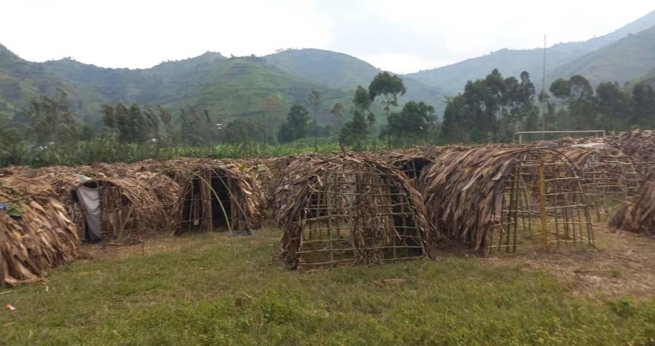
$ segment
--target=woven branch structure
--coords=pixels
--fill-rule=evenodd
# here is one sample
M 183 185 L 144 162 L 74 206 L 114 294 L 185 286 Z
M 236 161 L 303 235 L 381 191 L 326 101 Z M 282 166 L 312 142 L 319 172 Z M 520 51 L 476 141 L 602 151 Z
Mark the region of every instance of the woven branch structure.
M 172 223 L 175 235 L 179 235 L 189 231 L 209 232 L 218 229 L 226 229 L 233 231 L 253 230 L 261 227 L 264 204 L 264 197 L 259 183 L 248 174 L 238 169 L 225 165 L 213 165 L 202 163 L 191 167 L 178 173 L 186 177 L 181 186 L 173 216 Z
M 369 157 L 337 156 L 324 160 L 308 158 L 294 161 L 287 167 L 287 171 L 276 191 L 276 221 L 283 230 L 280 259 L 291 269 L 348 264 L 378 264 L 389 261 L 433 256 L 436 237 L 425 216 L 425 211 L 419 194 L 404 174 L 391 166 Z
M 518 247 L 536 243 L 546 249 L 553 244 L 560 245 L 593 244 L 593 230 L 590 222 L 589 209 L 585 203 L 581 180 L 572 164 L 560 153 L 549 149 L 492 147 L 471 149 L 465 152 L 457 150 L 448 152 L 438 157 L 428 171 L 422 174 L 419 185 L 428 213 L 428 217 L 443 237 L 452 241 L 468 244 L 474 250 L 488 252 L 498 248 L 513 253 Z
M 25 282 L 35 282 L 49 269 L 76 259 L 80 242 L 74 225 L 67 216 L 65 208 L 54 196 L 54 192 L 48 184 L 40 180 L 9 176 L 0 179 L 0 284 L 6 283 L 12 286 Z
M 628 198 L 637 194 L 642 180 L 636 170 L 636 166 L 633 158 L 624 154 L 620 150 L 613 148 L 591 148 L 570 147 L 560 150 L 575 166 L 583 180 L 582 184 L 590 205 L 595 207 L 600 218 L 600 210 L 608 210 L 619 204 Z

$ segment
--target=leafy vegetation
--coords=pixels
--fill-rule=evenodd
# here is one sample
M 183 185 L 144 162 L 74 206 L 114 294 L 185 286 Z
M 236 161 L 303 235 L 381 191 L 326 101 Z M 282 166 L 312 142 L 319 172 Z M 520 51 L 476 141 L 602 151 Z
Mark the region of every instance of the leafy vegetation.
M 655 127 L 655 94 L 652 87 L 646 82 L 639 83 L 631 89 L 622 89 L 617 82 L 600 83 L 595 89 L 587 79 L 579 75 L 574 76 L 569 79 L 557 79 L 550 86 L 550 94 L 541 94 L 539 101 L 543 102 L 543 111 L 541 115 L 535 99 L 535 88 L 527 72 L 522 73 L 520 82 L 513 77 L 503 78 L 498 70 L 494 70 L 484 79 L 468 82 L 463 92 L 448 100 L 441 131 L 443 140 L 458 142 L 509 142 L 514 132 L 525 130 L 535 130 L 540 128 L 545 116 L 548 130 L 590 130 L 623 131 L 638 127 Z
M 448 100 L 442 128 L 442 133 L 445 139 L 456 142 L 506 141 L 516 131 L 524 129 L 536 129 L 538 118 L 538 110 L 534 104 L 535 88 L 527 72 L 522 72 L 520 81 L 513 77 L 503 78 L 498 70 L 494 69 L 486 78 L 468 82 L 465 87 L 464 92 Z

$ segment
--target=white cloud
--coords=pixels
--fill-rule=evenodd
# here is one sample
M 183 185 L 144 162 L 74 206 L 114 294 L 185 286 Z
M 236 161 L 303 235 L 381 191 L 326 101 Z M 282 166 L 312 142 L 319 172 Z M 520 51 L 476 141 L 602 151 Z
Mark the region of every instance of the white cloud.
M 297 48 L 310 47 L 336 50 L 362 58 L 381 68 L 401 72 L 407 72 L 430 68 L 485 54 L 503 48 L 532 48 L 541 46 L 544 32 L 552 43 L 583 40 L 608 33 L 646 14 L 655 8 L 651 0 L 626 0 L 615 2 L 552 0 L 545 4 L 515 0 L 484 1 L 382 0 L 286 0 L 154 1 L 20 0 L 2 4 L 3 18 L 0 22 L 0 42 L 27 60 L 40 61 L 71 56 L 80 61 L 107 67 L 149 67 L 162 61 L 193 57 L 208 51 L 219 51 L 226 55 L 268 54 L 279 48 Z

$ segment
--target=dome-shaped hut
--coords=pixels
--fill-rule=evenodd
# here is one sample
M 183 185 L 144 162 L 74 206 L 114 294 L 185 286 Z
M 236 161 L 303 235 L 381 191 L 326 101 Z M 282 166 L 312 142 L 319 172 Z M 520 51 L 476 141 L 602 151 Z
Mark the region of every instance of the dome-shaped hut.
M 453 241 L 467 244 L 474 250 L 502 249 L 509 252 L 522 245 L 539 244 L 543 249 L 555 245 L 593 244 L 593 232 L 580 178 L 576 170 L 565 156 L 555 150 L 534 148 L 512 148 L 492 147 L 471 149 L 465 152 L 453 151 L 438 157 L 428 171 L 423 173 L 419 182 L 419 186 L 430 220 L 444 237 Z
M 367 157 L 338 156 L 324 160 L 300 160 L 292 162 L 287 169 L 285 175 L 276 191 L 277 223 L 283 230 L 281 259 L 289 268 L 327 266 L 342 264 L 377 264 L 390 261 L 431 256 L 436 238 L 426 218 L 420 195 L 401 171 L 381 162 Z

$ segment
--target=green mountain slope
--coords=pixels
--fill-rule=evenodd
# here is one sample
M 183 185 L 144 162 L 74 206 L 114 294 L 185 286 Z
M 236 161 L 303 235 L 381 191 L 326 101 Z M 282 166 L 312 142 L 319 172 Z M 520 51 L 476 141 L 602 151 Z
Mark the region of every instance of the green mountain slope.
M 543 49 L 520 50 L 503 49 L 493 53 L 435 69 L 410 74 L 406 76 L 414 78 L 427 85 L 439 87 L 449 94 L 460 92 L 467 81 L 482 78 L 495 68 L 499 69 L 504 76 L 517 76 L 523 71 L 528 71 L 535 82 L 541 79 L 543 74 Z M 609 34 L 582 42 L 574 42 L 555 45 L 547 49 L 547 74 L 550 81 L 550 74 L 561 66 L 576 60 L 594 51 L 623 38 L 631 34 L 635 34 L 655 25 L 655 10 L 647 15 Z
M 354 90 L 359 85 L 368 86 L 372 79 L 380 70 L 366 62 L 345 54 L 330 51 L 315 49 L 302 49 L 300 50 L 288 50 L 278 53 L 270 55 L 264 57 L 268 62 L 284 71 L 308 80 L 334 88 L 349 90 Z
M 639 80 L 649 84 L 653 87 L 655 88 L 655 68 L 654 68 L 651 70 L 641 79 Z
M 346 101 L 347 95 L 345 91 L 328 88 L 288 74 L 266 63 L 262 58 L 232 58 L 220 64 L 215 68 L 200 75 L 191 83 L 184 83 L 179 80 L 183 76 L 177 75 L 173 77 L 158 91 L 157 98 L 163 104 L 180 107 L 185 104 L 189 104 L 208 109 L 211 114 L 217 114 L 220 119 L 229 119 L 241 117 L 263 116 L 266 98 L 272 96 L 278 99 L 279 103 L 275 115 L 274 123 L 280 123 L 293 103 L 305 104 L 308 93 L 313 87 L 321 92 L 324 105 Z
M 63 60 L 44 63 L 44 69 L 61 79 L 69 81 L 76 86 L 101 93 L 104 97 L 104 102 L 112 102 L 137 103 L 150 106 L 163 105 L 174 109 L 190 105 L 200 109 L 207 109 L 215 121 L 226 121 L 236 118 L 264 116 L 264 100 L 271 96 L 279 100 L 277 109 L 267 121 L 267 125 L 276 125 L 282 122 L 288 110 L 293 103 L 304 103 L 309 90 L 316 88 L 323 94 L 324 102 L 346 102 L 346 95 L 344 91 L 331 89 L 289 74 L 267 63 L 264 59 L 255 57 L 235 58 L 228 59 L 217 53 L 207 53 L 198 57 L 180 61 L 163 63 L 150 69 L 133 70 L 125 69 L 107 69 L 68 60 Z M 94 108 L 99 109 L 99 104 L 93 104 Z
M 364 61 L 342 53 L 316 49 L 303 49 L 299 50 L 288 50 L 264 57 L 268 62 L 285 71 L 298 77 L 331 87 L 346 90 L 355 90 L 358 85 L 368 87 L 373 78 L 382 71 Z M 440 88 L 426 85 L 414 78 L 402 76 L 408 91 L 401 101 L 402 102 L 410 100 L 423 101 L 434 106 L 438 114 L 442 113 L 445 106 L 443 102 L 444 94 Z
M 85 115 L 90 113 L 91 104 L 105 102 L 106 100 L 103 95 L 92 90 L 78 87 L 67 80 L 59 78 L 46 69 L 43 64 L 29 62 L 22 59 L 0 44 L 0 112 L 7 118 L 11 118 L 19 109 L 28 107 L 30 98 L 39 94 L 54 94 L 59 88 L 67 92 L 71 107 L 81 120 L 85 119 Z
M 655 67 L 655 26 L 636 34 L 626 37 L 586 55 L 576 60 L 563 65 L 556 69 L 552 73 L 553 78 L 561 77 L 566 78 L 576 74 L 580 74 L 586 77 L 593 85 L 605 81 L 617 81 L 622 84 L 642 77 Z

